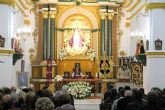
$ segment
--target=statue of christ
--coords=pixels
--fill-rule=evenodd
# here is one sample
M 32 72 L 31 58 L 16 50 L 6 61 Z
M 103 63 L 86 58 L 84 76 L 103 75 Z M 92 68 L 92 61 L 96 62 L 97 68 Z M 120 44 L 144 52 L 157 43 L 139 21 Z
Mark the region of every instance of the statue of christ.
M 82 38 L 82 36 L 81 36 L 79 31 L 78 28 L 76 28 L 73 34 L 71 40 L 70 38 L 69 44 L 74 50 L 78 50 L 82 48 L 83 46 L 84 40 Z

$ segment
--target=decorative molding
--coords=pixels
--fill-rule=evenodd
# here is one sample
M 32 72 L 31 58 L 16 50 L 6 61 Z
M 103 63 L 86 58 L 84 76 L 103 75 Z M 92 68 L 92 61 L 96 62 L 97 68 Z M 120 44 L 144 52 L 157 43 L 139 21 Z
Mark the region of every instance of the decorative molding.
M 107 15 L 107 13 L 100 13 L 100 15 L 101 19 L 105 19 L 105 18 Z
M 14 6 L 15 4 L 15 0 L 0 0 L 0 4 L 5 4 L 10 6 Z
M 145 55 L 150 56 L 164 56 L 165 58 L 165 52 L 146 52 Z
M 131 24 L 130 25 L 130 20 L 126 20 L 125 26 L 128 28 L 129 28 Z
M 149 3 L 148 5 L 147 3 L 146 10 L 159 9 L 165 9 L 165 3 Z
M 128 2 L 129 3 L 122 7 L 125 8 L 126 8 L 130 6 L 133 2 L 133 0 L 131 0 Z
M 125 19 L 130 20 L 135 16 L 136 16 L 136 14 L 140 12 L 145 6 L 146 8 L 147 3 L 148 2 L 144 3 L 137 11 L 134 11 L 136 12 L 129 17 Z
M 24 17 L 28 17 L 27 13 L 26 15 L 25 13 L 21 8 L 17 2 L 15 2 L 15 3 L 19 10 L 23 15 Z
M 48 11 L 44 11 L 42 12 L 43 18 L 48 18 Z
M 24 24 L 26 25 L 30 25 L 31 24 L 30 19 L 26 18 L 24 20 Z
M 54 11 L 49 11 L 50 18 L 55 18 L 56 16 L 56 10 Z
M 128 1 L 127 0 L 123 0 L 123 6 L 125 6 L 126 5 Z
M 21 1 L 23 0 L 18 0 L 21 5 L 25 10 L 30 9 Z
M 0 49 L 0 54 L 15 54 L 15 51 L 13 50 L 4 50 Z
M 30 6 L 33 4 L 27 0 L 25 0 L 26 4 Z
M 110 13 L 108 13 L 108 19 L 112 20 L 114 16 L 114 13 L 112 12 Z
M 137 7 L 137 6 L 141 1 L 142 0 L 137 0 L 135 4 L 131 6 L 127 11 L 126 9 L 126 12 L 130 12 Z
M 165 56 L 161 55 L 154 55 L 150 56 L 147 56 L 147 58 L 165 58 Z
M 120 26 L 123 15 L 122 8 L 119 8 L 118 11 L 117 17 L 118 17 L 117 30 L 117 49 L 119 50 L 120 49 L 121 39 L 121 38 L 123 34 L 123 30 L 122 32 L 121 25 Z

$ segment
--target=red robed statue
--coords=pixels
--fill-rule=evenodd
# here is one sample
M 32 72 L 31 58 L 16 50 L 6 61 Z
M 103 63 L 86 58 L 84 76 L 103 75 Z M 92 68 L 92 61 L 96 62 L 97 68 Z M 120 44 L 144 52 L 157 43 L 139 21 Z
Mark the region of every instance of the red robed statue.
M 46 75 L 47 80 L 48 78 L 48 83 L 52 83 L 52 60 L 50 58 L 47 60 L 47 64 Z

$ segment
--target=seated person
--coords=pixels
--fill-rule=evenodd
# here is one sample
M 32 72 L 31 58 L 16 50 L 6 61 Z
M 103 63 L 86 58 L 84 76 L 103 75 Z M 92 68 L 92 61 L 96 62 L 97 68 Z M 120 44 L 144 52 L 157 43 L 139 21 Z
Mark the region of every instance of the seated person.
M 80 68 L 78 68 L 80 67 L 76 65 L 76 66 L 77 67 L 73 68 L 72 78 L 76 79 L 77 78 L 82 78 L 83 75 Z

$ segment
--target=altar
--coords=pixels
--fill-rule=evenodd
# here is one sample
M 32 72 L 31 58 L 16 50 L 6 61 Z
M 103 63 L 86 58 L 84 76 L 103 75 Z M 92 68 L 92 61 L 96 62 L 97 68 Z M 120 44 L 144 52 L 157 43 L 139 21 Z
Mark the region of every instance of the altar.
M 62 88 L 62 86 L 68 84 L 70 82 L 87 82 L 91 85 L 93 86 L 92 91 L 92 93 L 95 95 L 93 96 L 97 96 L 97 95 L 99 92 L 99 84 L 101 84 L 101 93 L 105 93 L 107 90 L 107 84 L 110 84 L 114 86 L 115 88 L 116 80 L 114 79 L 106 79 L 96 78 L 94 79 L 63 79 L 63 80 L 59 82 L 55 82 L 56 88 L 58 90 Z
M 36 55 L 36 61 L 34 61 L 32 65 L 38 65 L 41 67 L 36 67 L 32 66 L 32 78 L 31 82 L 39 89 L 46 84 L 47 80 L 51 80 L 46 73 L 52 73 L 49 75 L 55 76 L 51 78 L 58 76 L 56 75 L 64 76 L 67 72 L 68 77 L 62 80 L 62 85 L 69 82 L 78 81 L 83 81 L 88 82 L 93 84 L 94 86 L 95 93 L 98 92 L 98 85 L 101 83 L 102 86 L 104 86 L 107 81 L 102 80 L 97 74 L 101 73 L 98 67 L 100 67 L 104 70 L 102 74 L 109 74 L 110 76 L 105 78 L 111 79 L 116 78 L 117 68 L 113 69 L 113 71 L 109 70 L 109 68 L 113 68 L 111 63 L 107 60 L 101 62 L 101 57 L 105 55 L 112 58 L 113 65 L 118 65 L 118 37 L 117 33 L 118 23 L 118 14 L 114 14 L 114 10 L 115 11 L 119 9 L 120 5 L 110 6 L 105 7 L 100 4 L 95 6 L 90 6 L 78 7 L 74 5 L 61 5 L 54 3 L 51 4 L 47 3 L 36 4 L 36 10 L 43 10 L 37 14 L 37 19 L 38 41 Z M 81 69 L 81 73 L 85 75 L 90 73 L 90 77 L 87 79 L 71 79 L 71 75 L 73 72 L 75 64 L 79 64 Z M 45 81 L 41 84 L 40 80 L 44 77 L 41 76 L 45 76 Z M 108 80 L 109 83 L 115 84 L 115 82 L 111 80 Z M 47 61 L 49 59 L 53 62 L 49 65 Z M 104 89 L 102 92 L 105 92 L 106 89 L 104 87 L 100 87 Z M 55 87 L 57 86 L 52 84 L 51 88 Z M 42 67 L 41 65 L 47 65 L 46 67 Z M 52 64 L 57 65 L 54 68 Z M 106 8 L 106 15 L 104 12 Z M 106 22 L 109 25 L 105 25 Z M 48 69 L 49 66 L 52 69 Z
M 75 100 L 75 106 L 76 110 L 100 110 L 99 104 L 101 103 L 101 99 L 85 99 L 81 100 Z

